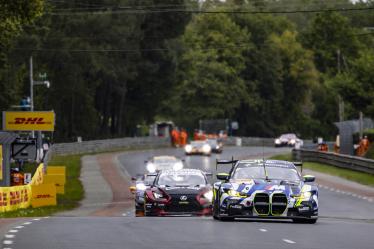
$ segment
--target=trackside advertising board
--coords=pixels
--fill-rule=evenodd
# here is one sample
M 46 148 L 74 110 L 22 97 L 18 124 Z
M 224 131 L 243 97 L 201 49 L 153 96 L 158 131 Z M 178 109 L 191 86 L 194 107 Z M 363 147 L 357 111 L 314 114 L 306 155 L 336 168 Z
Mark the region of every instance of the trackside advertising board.
M 3 153 L 2 149 L 2 145 L 0 145 L 0 180 L 4 179 L 3 178 L 3 158 L 2 151 Z
M 10 131 L 54 131 L 55 119 L 55 113 L 52 111 L 47 112 L 45 111 L 40 112 L 18 111 L 3 112 L 3 130 Z

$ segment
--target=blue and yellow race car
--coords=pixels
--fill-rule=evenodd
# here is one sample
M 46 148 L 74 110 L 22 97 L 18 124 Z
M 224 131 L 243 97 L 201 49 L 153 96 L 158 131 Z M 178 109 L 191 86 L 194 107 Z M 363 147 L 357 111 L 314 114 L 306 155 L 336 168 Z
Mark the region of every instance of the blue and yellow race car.
M 222 161 L 217 161 L 217 165 L 226 164 L 233 164 L 229 173 L 218 173 L 217 178 L 221 181 L 214 184 L 213 193 L 213 218 L 220 220 L 232 220 L 236 218 L 252 218 L 291 219 L 295 222 L 304 223 L 316 223 L 318 216 L 318 187 L 312 182 L 316 181 L 314 176 L 301 176 L 294 163 L 286 161 L 276 160 L 236 160 Z

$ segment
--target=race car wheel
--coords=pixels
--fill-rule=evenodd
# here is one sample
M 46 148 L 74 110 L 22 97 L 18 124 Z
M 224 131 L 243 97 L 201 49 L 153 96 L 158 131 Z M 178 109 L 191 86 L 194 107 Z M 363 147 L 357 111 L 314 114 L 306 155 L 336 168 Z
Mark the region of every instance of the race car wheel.
M 144 207 L 136 204 L 135 207 L 135 216 L 137 217 L 141 217 L 145 216 L 145 212 Z
M 294 224 L 295 223 L 302 224 L 314 224 L 316 223 L 318 219 L 293 219 Z
M 145 215 L 145 214 L 144 210 L 135 210 L 135 216 L 138 217 L 144 217 Z

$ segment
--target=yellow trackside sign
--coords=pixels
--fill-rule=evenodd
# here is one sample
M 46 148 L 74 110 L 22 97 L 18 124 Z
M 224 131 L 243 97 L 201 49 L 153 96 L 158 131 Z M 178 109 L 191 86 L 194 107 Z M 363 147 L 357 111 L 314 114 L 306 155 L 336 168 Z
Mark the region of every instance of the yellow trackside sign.
M 13 112 L 3 112 L 3 129 L 9 131 L 54 131 L 55 119 L 55 113 L 51 111 L 52 112 L 26 112 L 17 111 Z

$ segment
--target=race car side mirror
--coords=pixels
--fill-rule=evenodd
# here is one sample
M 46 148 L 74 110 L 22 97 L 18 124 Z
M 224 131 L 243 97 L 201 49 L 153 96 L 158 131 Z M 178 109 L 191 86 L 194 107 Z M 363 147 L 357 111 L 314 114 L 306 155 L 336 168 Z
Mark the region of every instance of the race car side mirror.
M 305 182 L 314 182 L 315 180 L 315 176 L 310 175 L 307 175 L 303 176 L 304 183 Z
M 218 173 L 216 176 L 218 180 L 220 180 L 227 181 L 229 178 L 229 174 L 225 173 Z

